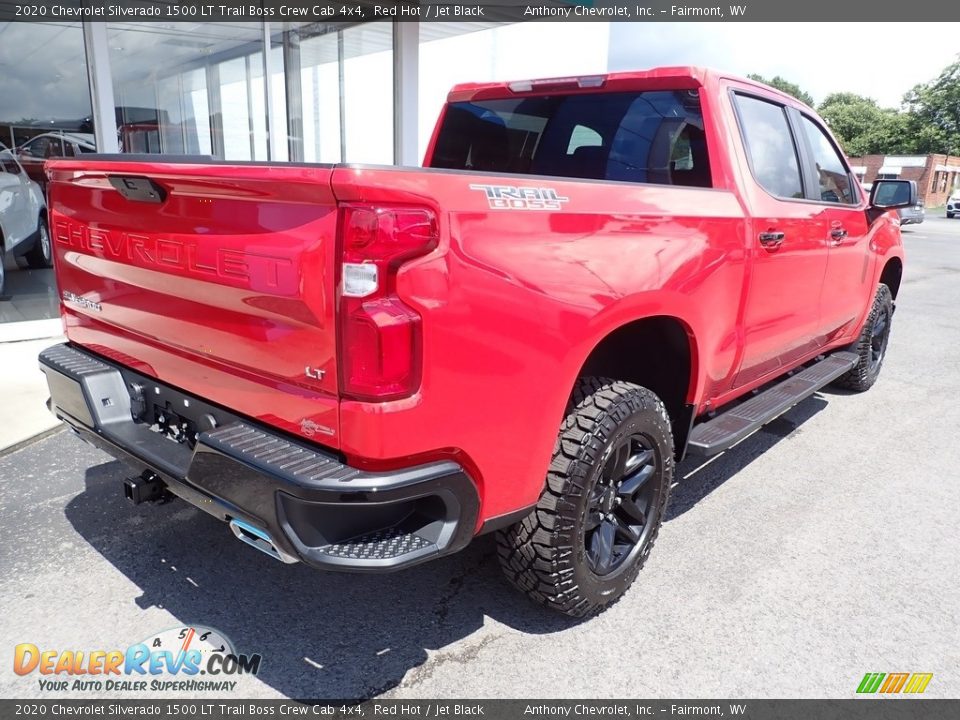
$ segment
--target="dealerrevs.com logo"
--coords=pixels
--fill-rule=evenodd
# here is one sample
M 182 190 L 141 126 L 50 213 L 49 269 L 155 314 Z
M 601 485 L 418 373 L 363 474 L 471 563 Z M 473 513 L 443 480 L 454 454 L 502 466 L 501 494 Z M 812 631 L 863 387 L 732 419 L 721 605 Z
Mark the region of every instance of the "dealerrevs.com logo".
M 17 644 L 14 653 L 14 672 L 21 676 L 36 676 L 40 691 L 59 692 L 84 691 L 130 692 L 161 691 L 167 692 L 231 691 L 236 688 L 238 676 L 258 674 L 262 655 L 237 653 L 231 641 L 215 629 L 198 626 L 172 628 L 156 634 L 123 650 L 115 649 L 63 650 L 43 649 L 32 643 Z

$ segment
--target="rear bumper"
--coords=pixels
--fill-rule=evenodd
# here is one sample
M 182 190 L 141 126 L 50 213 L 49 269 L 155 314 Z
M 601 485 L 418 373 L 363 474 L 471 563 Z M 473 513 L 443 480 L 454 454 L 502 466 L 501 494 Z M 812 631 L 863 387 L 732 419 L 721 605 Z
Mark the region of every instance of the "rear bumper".
M 42 352 L 39 359 L 50 389 L 52 411 L 87 441 L 142 472 L 148 471 L 160 478 L 171 492 L 220 519 L 250 526 L 267 534 L 283 560 L 303 562 L 322 569 L 387 572 L 461 550 L 473 538 L 479 507 L 477 488 L 461 467 L 454 462 L 438 462 L 390 472 L 367 472 L 346 465 L 331 452 L 287 438 L 280 433 L 71 345 L 56 345 Z M 149 428 L 150 408 L 189 422 L 197 433 L 179 443 Z
M 899 216 L 901 225 L 915 224 L 919 224 L 923 222 L 925 218 L 925 211 L 918 211 L 912 208 L 900 210 L 900 214 Z

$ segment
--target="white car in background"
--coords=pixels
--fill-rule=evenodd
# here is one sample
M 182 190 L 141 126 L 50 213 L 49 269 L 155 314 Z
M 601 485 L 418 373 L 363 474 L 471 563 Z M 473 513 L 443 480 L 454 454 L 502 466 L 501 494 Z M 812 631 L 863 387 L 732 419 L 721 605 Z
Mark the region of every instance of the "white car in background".
M 960 191 L 956 191 L 950 195 L 947 201 L 946 208 L 946 217 L 952 219 L 955 215 L 960 214 Z
M 5 148 L 0 150 L 0 296 L 4 295 L 6 276 L 3 260 L 9 255 L 24 257 L 29 267 L 37 269 L 51 267 L 52 248 L 46 217 L 45 198 L 38 184 L 30 179 L 13 154 Z

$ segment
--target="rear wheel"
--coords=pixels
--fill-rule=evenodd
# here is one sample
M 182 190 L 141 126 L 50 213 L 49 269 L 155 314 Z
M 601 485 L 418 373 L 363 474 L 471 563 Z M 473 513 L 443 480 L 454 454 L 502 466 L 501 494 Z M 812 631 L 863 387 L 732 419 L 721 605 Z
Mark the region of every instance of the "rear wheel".
M 540 604 L 574 617 L 584 617 L 601 611 L 619 599 L 632 584 L 653 546 L 665 511 L 674 469 L 673 441 L 669 419 L 661 401 L 651 390 L 629 383 L 597 378 L 582 378 L 574 394 L 574 403 L 562 425 L 539 503 L 526 519 L 497 535 L 500 564 L 512 584 Z
M 867 390 L 876 382 L 885 359 L 891 328 L 893 312 L 893 300 L 891 292 L 887 285 L 880 283 L 869 314 L 858 339 L 849 349 L 859 355 L 859 361 L 854 368 L 834 382 L 836 386 L 859 392 Z
M 37 238 L 34 247 L 24 255 L 29 267 L 33 269 L 39 269 L 50 268 L 52 265 L 52 250 L 49 232 L 46 219 L 41 217 L 38 222 Z
M 5 251 L 1 241 L 0 243 L 0 297 L 4 296 L 5 290 L 6 273 L 5 264 Z

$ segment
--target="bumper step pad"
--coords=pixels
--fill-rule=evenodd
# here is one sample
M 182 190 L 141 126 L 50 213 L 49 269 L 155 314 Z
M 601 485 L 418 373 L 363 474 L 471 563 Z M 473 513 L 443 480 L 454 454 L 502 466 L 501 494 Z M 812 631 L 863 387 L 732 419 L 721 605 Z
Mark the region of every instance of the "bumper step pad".
M 403 533 L 395 529 L 387 529 L 337 544 L 333 544 L 318 548 L 317 552 L 326 556 L 358 560 L 388 560 L 430 548 L 434 544 L 430 541 L 412 533 Z
M 717 454 L 730 448 L 817 391 L 853 368 L 859 360 L 858 354 L 844 351 L 834 353 L 785 379 L 748 400 L 694 427 L 689 437 L 688 452 L 692 455 L 707 457 Z

